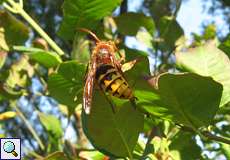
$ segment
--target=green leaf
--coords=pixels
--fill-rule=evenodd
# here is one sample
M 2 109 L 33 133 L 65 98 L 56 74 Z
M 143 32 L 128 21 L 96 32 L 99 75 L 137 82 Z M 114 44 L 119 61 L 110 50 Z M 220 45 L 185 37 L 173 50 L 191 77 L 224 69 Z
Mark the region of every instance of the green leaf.
M 0 121 L 2 121 L 7 120 L 13 118 L 17 116 L 16 112 L 10 111 L 5 111 L 7 112 L 0 113 Z
M 175 136 L 172 141 L 172 142 L 169 147 L 170 151 L 171 154 L 173 159 L 180 160 L 190 160 L 201 159 L 201 149 L 196 143 L 196 141 L 193 137 L 192 139 L 193 134 L 181 132 Z
M 223 86 L 223 92 L 220 107 L 223 106 L 230 101 L 230 72 L 229 74 L 230 68 L 230 61 L 228 57 L 219 49 L 212 43 L 208 43 L 204 45 L 196 48 L 190 49 L 184 53 L 182 52 L 177 52 L 176 55 L 176 62 L 179 68 L 204 76 L 209 76 L 213 78 L 216 81 L 222 84 Z
M 0 0 L 0 4 L 2 5 L 3 3 L 7 1 L 8 0 Z
M 31 79 L 34 74 L 34 68 L 30 65 L 28 59 L 30 59 L 26 56 L 25 55 L 21 56 L 19 60 L 14 63 L 11 67 L 9 71 L 9 75 L 7 79 L 6 80 L 6 84 L 11 88 L 15 88 L 20 87 L 25 88 L 29 83 Z
M 9 51 L 9 46 L 8 46 L 5 38 L 4 29 L 0 27 L 0 51 Z
M 126 62 L 128 62 L 132 60 L 137 59 L 137 62 L 132 69 L 131 69 L 126 72 L 125 73 L 125 78 L 127 79 L 128 83 L 132 88 L 137 89 L 142 89 L 140 90 L 147 89 L 147 90 L 149 89 L 149 85 L 147 83 L 143 83 L 144 79 L 145 76 L 149 76 L 150 74 L 149 64 L 148 55 L 147 53 L 139 50 L 133 49 L 126 47 L 125 48 L 126 58 Z
M 136 109 L 131 105 L 129 101 L 121 100 L 116 98 L 109 102 L 114 103 L 115 113 L 112 110 L 111 104 L 107 101 L 105 97 L 101 91 L 95 91 L 94 94 L 92 108 L 91 113 L 87 116 L 83 111 L 82 117 L 84 130 L 86 135 L 93 145 L 96 148 L 103 153 L 117 157 L 128 157 L 132 159 L 133 150 L 137 142 L 138 137 L 143 128 L 143 115 Z
M 154 145 L 151 141 L 150 143 L 147 143 L 145 147 L 144 152 L 142 156 L 143 158 L 147 158 L 149 154 L 153 154 L 155 151 Z
M 144 154 L 143 153 L 142 158 L 143 160 L 148 159 L 155 160 L 159 159 L 158 156 L 159 154 L 162 159 L 168 159 L 165 157 L 169 157 L 168 144 L 169 146 L 168 140 L 165 138 L 161 138 L 157 136 L 156 136 L 152 138 L 152 140 L 147 143 L 145 147 Z
M 142 30 L 138 31 L 138 32 L 136 36 L 137 40 L 141 43 L 147 47 L 151 49 L 153 49 L 153 37 L 149 32 Z
M 76 35 L 73 43 L 73 48 L 71 54 L 72 59 L 76 59 L 79 63 L 87 64 L 89 62 L 90 58 L 90 48 L 89 46 L 90 42 L 83 37 L 79 35 L 77 37 Z
M 86 70 L 86 66 L 82 64 L 80 64 L 75 61 L 68 61 L 61 64 L 57 72 L 57 73 L 52 74 L 49 76 L 48 83 L 48 89 L 52 97 L 54 97 L 58 102 L 68 106 L 72 114 L 72 112 L 76 106 L 82 102 L 82 96 L 84 81 L 84 77 Z
M 213 24 L 208 24 L 210 25 L 206 26 L 206 28 L 205 28 L 203 36 L 204 40 L 208 40 L 213 39 L 215 38 L 217 34 L 216 31 L 216 26 Z
M 170 7 L 169 7 L 171 3 L 171 1 L 167 0 L 157 0 L 153 1 L 146 1 L 146 4 L 149 5 L 149 9 L 151 14 L 154 19 L 154 21 L 158 24 L 160 20 L 160 18 L 166 15 L 168 15 L 172 14 L 171 11 Z
M 54 67 L 60 64 L 62 61 L 60 57 L 60 56 L 53 52 L 51 52 L 36 48 L 31 48 L 20 46 L 14 46 L 13 49 L 17 51 L 24 52 L 24 54 L 28 55 L 30 58 L 31 59 L 35 61 L 48 68 Z
M 44 160 L 68 160 L 68 159 L 64 153 L 62 152 L 56 151 L 58 152 L 55 152 L 51 154 L 44 158 Z
M 230 159 L 230 145 L 222 143 L 221 142 L 220 146 L 223 153 L 226 157 L 228 159 Z
M 152 114 L 155 117 L 159 117 L 166 120 L 171 120 L 172 118 L 172 113 L 166 108 L 165 107 L 163 102 L 162 102 L 159 94 L 155 93 L 154 89 L 149 86 L 150 90 L 135 90 L 134 94 L 137 99 L 136 104 L 137 102 L 137 106 L 147 112 Z
M 63 132 L 61 127 L 61 123 L 60 122 L 55 116 L 46 114 L 39 112 L 39 117 L 42 124 L 48 132 L 50 132 L 53 137 L 58 139 L 58 138 L 62 137 Z
M 145 27 L 145 28 L 150 34 L 154 34 L 153 33 L 155 29 L 155 25 L 151 17 L 146 16 L 142 13 L 138 13 L 131 12 L 127 13 L 126 13 L 114 18 L 115 21 L 117 25 L 118 29 L 119 32 L 125 35 L 135 36 L 138 31 L 141 27 Z
M 115 8 L 121 3 L 121 0 L 106 0 L 108 1 L 100 0 L 65 0 L 63 6 L 64 17 L 59 31 L 59 35 L 65 39 L 68 40 L 73 39 L 75 33 L 77 28 L 86 28 L 91 29 L 95 26 L 96 26 L 98 22 L 106 16 L 110 15 Z
M 14 89 L 4 84 L 0 84 L 0 100 L 4 99 L 5 100 L 13 99 L 17 99 L 22 96 L 23 92 L 24 91 L 18 91 L 12 90 Z
M 4 42 L 0 44 L 0 49 L 2 49 L 8 51 L 11 46 L 16 45 L 21 45 L 25 43 L 25 42 L 29 37 L 29 30 L 27 26 L 23 23 L 7 12 L 3 11 L 0 11 L 0 42 Z
M 230 33 L 225 40 L 225 41 L 221 43 L 218 47 L 219 48 L 223 51 L 228 55 L 229 58 L 230 56 Z
M 180 25 L 179 24 L 175 19 L 175 18 L 167 16 L 165 16 L 161 18 L 159 24 L 159 28 L 160 38 L 163 40 L 161 41 L 163 42 L 159 43 L 159 47 L 164 51 L 171 51 L 175 48 L 175 44 L 178 39 L 182 36 L 183 36 L 184 32 Z
M 7 52 L 3 51 L 0 51 L 0 70 L 2 68 L 5 63 L 5 61 L 7 57 Z
M 79 153 L 81 157 L 82 158 L 95 160 L 101 160 L 106 159 L 106 156 L 105 155 L 98 151 L 82 151 Z
M 219 107 L 220 102 L 222 93 L 222 85 L 218 83 L 209 77 L 204 77 L 194 74 L 189 73 L 185 74 L 180 74 L 176 75 L 170 74 L 164 74 L 159 77 L 158 82 L 158 87 L 159 87 L 158 91 L 165 108 L 168 110 L 172 117 L 171 117 L 173 122 L 183 124 L 190 127 L 194 128 L 198 128 L 200 127 L 209 125 L 213 119 Z
M 145 143 L 142 139 L 138 139 L 138 141 L 135 147 L 133 154 L 135 159 L 140 159 L 144 151 Z

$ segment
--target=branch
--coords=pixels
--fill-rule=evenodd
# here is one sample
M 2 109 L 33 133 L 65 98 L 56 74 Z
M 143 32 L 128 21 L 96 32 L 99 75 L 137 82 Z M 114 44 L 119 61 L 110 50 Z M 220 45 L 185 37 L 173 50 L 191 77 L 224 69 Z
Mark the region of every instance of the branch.
M 77 133 L 78 139 L 78 144 L 83 147 L 86 147 L 88 145 L 88 141 L 84 133 L 81 119 L 81 112 L 80 112 L 76 110 L 73 115 L 74 115 L 75 120 L 76 124 L 75 122 L 75 128 Z
M 176 8 L 174 12 L 175 13 L 172 13 L 171 17 L 173 18 L 167 25 L 162 33 L 161 37 L 164 37 L 166 33 L 167 33 L 169 28 L 171 25 L 174 19 L 175 21 L 176 19 L 176 17 L 179 10 L 181 6 L 182 0 L 177 0 L 176 4 Z
M 128 9 L 128 1 L 127 0 L 123 0 L 121 4 L 120 11 L 119 15 L 120 14 L 121 15 L 125 13 L 127 13 Z M 118 39 L 120 39 L 123 43 L 125 40 L 125 36 L 119 33 L 118 34 Z
M 120 13 L 120 15 L 126 13 L 127 13 L 128 9 L 128 4 L 127 0 L 123 0 L 121 4 Z
M 182 0 L 176 0 L 176 8 L 173 14 L 174 17 L 177 17 L 177 14 L 180 9 L 182 2 Z
M 207 131 L 201 131 L 200 133 L 206 138 L 210 140 L 211 140 L 224 143 L 227 144 L 229 144 L 230 146 L 230 139 L 229 139 L 225 137 L 217 136 Z M 186 126 L 180 126 L 181 130 L 193 133 L 197 133 L 191 128 Z
M 207 131 L 205 131 L 201 133 L 203 134 L 203 135 L 209 139 L 212 140 L 219 142 L 225 143 L 230 145 L 230 139 L 224 138 L 226 137 L 217 136 Z

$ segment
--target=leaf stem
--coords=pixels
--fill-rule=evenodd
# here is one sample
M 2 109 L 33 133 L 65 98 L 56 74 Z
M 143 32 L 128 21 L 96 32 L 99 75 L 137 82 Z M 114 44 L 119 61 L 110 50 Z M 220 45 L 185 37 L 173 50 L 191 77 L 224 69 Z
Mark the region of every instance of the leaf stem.
M 23 114 L 20 110 L 16 105 L 12 105 L 12 108 L 14 108 L 18 114 L 18 116 L 22 119 L 29 130 L 38 143 L 41 149 L 44 150 L 45 148 L 45 147 L 41 140 L 34 129 L 33 128 L 30 123 Z
M 20 3 L 22 3 L 22 0 L 18 3 L 17 3 L 13 0 L 7 0 L 7 1 L 12 7 L 12 9 L 22 16 L 40 35 L 40 36 L 44 38 L 53 49 L 54 50 L 60 55 L 64 55 L 64 51 L 54 42 L 36 22 L 26 13 L 22 6 L 24 6 Z M 8 8 L 10 7 L 7 7 L 5 8 L 12 12 L 13 11 Z M 15 13 L 14 11 L 13 13 Z
M 3 3 L 4 8 L 5 8 L 11 12 L 16 14 L 19 13 L 7 4 L 8 3 Z
M 23 8 L 23 0 L 19 0 L 20 7 Z

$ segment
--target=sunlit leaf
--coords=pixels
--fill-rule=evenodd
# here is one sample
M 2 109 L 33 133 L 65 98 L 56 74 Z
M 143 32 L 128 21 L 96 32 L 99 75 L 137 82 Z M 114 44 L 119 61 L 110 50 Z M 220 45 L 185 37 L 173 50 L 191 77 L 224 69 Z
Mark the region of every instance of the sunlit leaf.
M 77 28 L 86 28 L 90 29 L 94 27 L 98 22 L 106 16 L 111 14 L 114 9 L 121 3 L 121 0 L 105 0 L 107 1 L 101 0 L 93 0 L 95 1 L 89 0 L 65 0 L 63 6 L 63 8 L 64 18 L 60 28 L 59 33 L 64 39 L 68 40 L 73 39 L 75 33 Z
M 8 46 L 6 41 L 4 32 L 4 28 L 0 27 L 0 51 L 9 51 L 9 46 Z
M 61 63 L 62 61 L 60 57 L 60 56 L 53 52 L 47 51 L 37 48 L 31 48 L 20 46 L 14 46 L 13 48 L 14 50 L 22 52 L 30 57 L 30 59 L 34 60 L 35 61 L 48 68 L 57 66 L 57 65 Z
M 28 57 L 24 55 L 25 56 L 21 56 L 19 60 L 12 65 L 9 71 L 9 75 L 6 81 L 7 86 L 14 88 L 20 86 L 20 87 L 24 87 L 28 84 L 31 77 L 33 76 L 34 72 L 34 68 L 29 64 Z
M 221 151 L 222 149 L 223 153 L 226 157 L 228 160 L 230 157 L 230 145 L 222 143 L 220 145 L 221 147 Z
M 135 159 L 141 159 L 142 155 L 144 151 L 145 143 L 142 139 L 138 139 L 138 141 L 135 147 L 133 154 Z
M 203 38 L 206 40 L 214 39 L 216 36 L 216 26 L 214 24 L 210 24 L 207 26 L 206 27 L 204 31 Z
M 9 119 L 13 118 L 17 115 L 16 112 L 10 111 L 5 112 L 0 114 L 0 120 L 2 120 L 0 121 Z
M 137 62 L 138 60 L 139 59 L 135 59 L 133 60 L 123 64 L 121 68 L 122 72 L 125 72 L 133 68 Z
M 140 30 L 140 32 L 139 30 L 136 36 L 137 40 L 142 44 L 151 49 L 153 49 L 153 36 L 148 32 L 144 30 Z
M 152 114 L 153 116 L 157 117 L 161 117 L 162 119 L 171 120 L 173 115 L 170 112 L 167 108 L 165 108 L 164 104 L 161 100 L 160 95 L 154 92 L 154 89 L 149 86 L 149 88 L 152 90 L 135 90 L 135 92 L 134 93 L 137 98 L 136 102 L 138 107 L 142 108 L 145 111 Z
M 148 142 L 148 145 L 147 143 L 145 149 L 142 159 L 148 159 L 155 160 L 159 159 L 158 155 L 160 155 L 160 158 L 164 159 L 168 159 L 166 158 L 170 157 L 168 146 L 169 143 L 168 142 L 166 138 L 163 138 L 156 136 L 152 138 L 152 140 Z
M 50 132 L 52 135 L 53 136 L 56 138 L 60 138 L 62 136 L 63 132 L 61 127 L 61 123 L 60 122 L 55 116 L 42 113 L 39 113 L 39 117 L 42 124 L 48 132 Z
M 98 151 L 81 151 L 79 154 L 80 157 L 82 158 L 96 160 L 100 160 L 108 158 L 105 156 L 105 155 Z
M 209 76 L 213 78 L 216 81 L 222 84 L 223 86 L 223 92 L 221 101 L 220 106 L 224 105 L 230 101 L 230 72 L 229 74 L 230 66 L 230 61 L 226 54 L 216 47 L 214 43 L 208 43 L 204 45 L 196 48 L 190 49 L 184 53 L 185 52 L 177 52 L 176 55 L 176 62 L 179 68 L 198 74 L 205 76 Z
M 0 100 L 15 99 L 20 98 L 18 97 L 22 96 L 23 92 L 21 91 L 17 91 L 10 87 L 5 84 L 0 84 Z

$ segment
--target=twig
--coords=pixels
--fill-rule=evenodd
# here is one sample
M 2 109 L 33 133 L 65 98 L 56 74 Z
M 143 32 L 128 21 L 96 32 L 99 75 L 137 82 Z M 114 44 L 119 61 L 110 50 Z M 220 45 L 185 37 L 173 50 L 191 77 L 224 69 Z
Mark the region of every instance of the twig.
M 89 152 L 98 151 L 96 149 L 82 148 L 76 148 L 75 151 L 76 149 L 77 153 L 82 152 L 86 151 L 84 152 Z
M 158 46 L 158 42 L 156 42 L 155 45 L 155 55 L 154 59 L 155 57 L 154 66 L 154 76 L 156 76 L 158 71 L 157 66 L 158 59 L 159 53 L 158 55 L 159 50 Z M 163 54 L 163 53 L 162 52 L 162 54 Z
M 171 16 L 172 18 L 172 19 L 167 25 L 161 35 L 161 37 L 163 37 L 167 34 L 168 30 L 171 25 L 174 19 L 175 21 L 176 19 L 176 17 L 179 10 L 181 6 L 182 1 L 180 0 L 178 0 L 176 3 L 176 8 L 174 12 L 174 14 L 173 12 Z
M 22 119 L 29 130 L 35 139 L 38 143 L 41 149 L 44 150 L 45 149 L 44 145 L 37 134 L 36 131 L 35 131 L 30 123 L 23 114 L 17 106 L 16 105 L 11 107 L 14 108 L 18 114 L 18 116 Z
M 123 0 L 120 7 L 120 13 L 119 14 L 121 15 L 125 13 L 127 13 L 128 9 L 128 1 L 127 0 Z M 125 36 L 120 33 L 118 33 L 118 39 L 119 39 L 123 42 L 125 42 Z
M 211 132 L 205 131 L 201 133 L 209 139 L 212 140 L 219 142 L 225 143 L 230 145 L 230 139 L 228 139 L 224 137 L 217 136 L 213 134 L 209 133 Z
M 200 131 L 201 134 L 205 137 L 210 140 L 215 140 L 213 141 L 221 142 L 227 144 L 229 144 L 230 146 L 230 139 L 229 139 L 225 137 L 217 136 L 207 131 Z M 192 128 L 185 126 L 180 126 L 180 127 L 183 131 L 192 132 L 190 133 L 195 133 L 195 132 Z
M 28 155 L 35 156 L 33 157 L 37 159 L 35 160 L 41 160 L 45 158 L 41 156 L 35 152 L 31 151 L 33 152 L 29 152 Z
M 22 0 L 18 1 L 20 2 L 18 3 L 13 0 L 6 0 L 6 2 L 8 2 L 11 6 L 11 7 L 5 3 L 4 6 L 5 8 L 14 13 L 20 14 L 36 31 L 40 34 L 40 36 L 44 38 L 48 43 L 57 53 L 57 54 L 62 55 L 64 55 L 64 51 L 53 41 L 35 21 L 27 14 L 23 8 L 23 4 Z
M 74 117 L 76 122 L 75 125 L 77 133 L 78 139 L 78 144 L 79 144 L 84 147 L 86 147 L 88 145 L 88 141 L 84 133 L 82 124 L 81 119 L 81 115 L 79 114 L 82 114 L 78 111 L 75 111 L 74 113 Z
M 182 0 L 176 0 L 176 8 L 173 14 L 174 17 L 177 17 L 178 12 L 180 9 L 182 2 Z

